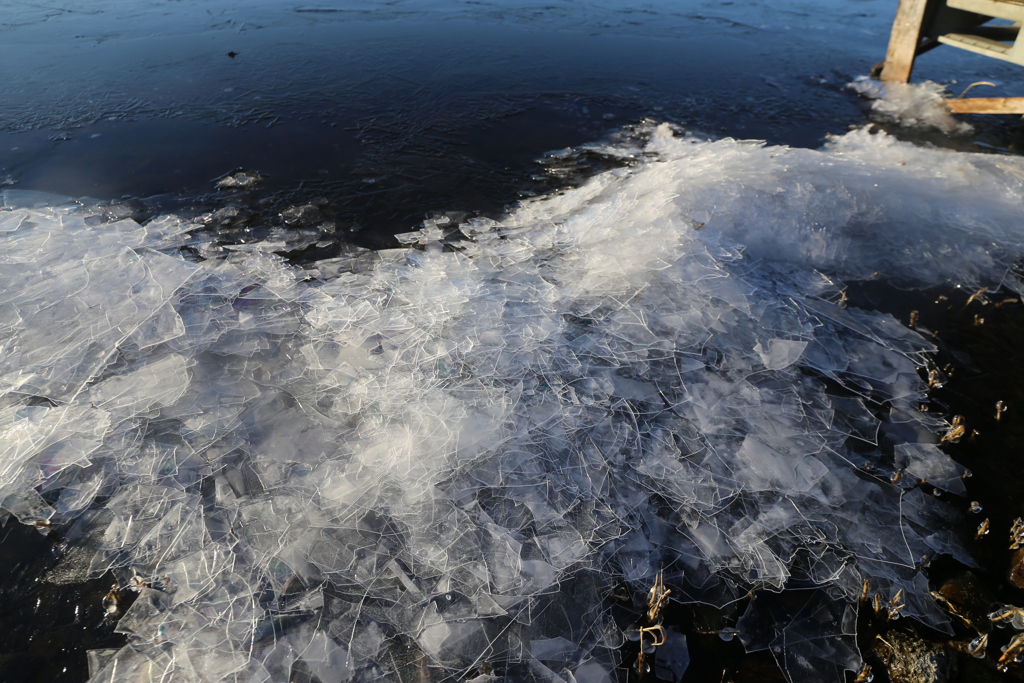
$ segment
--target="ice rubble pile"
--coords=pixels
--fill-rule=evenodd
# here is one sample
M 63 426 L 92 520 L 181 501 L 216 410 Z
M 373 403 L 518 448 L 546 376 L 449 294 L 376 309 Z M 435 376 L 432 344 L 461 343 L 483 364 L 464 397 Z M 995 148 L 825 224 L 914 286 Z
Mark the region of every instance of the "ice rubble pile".
M 407 248 L 345 256 L 302 270 L 255 246 L 217 252 L 179 219 L 107 222 L 65 207 L 10 208 L 0 213 L 0 430 L 0 506 L 23 523 L 51 523 L 95 551 L 92 572 L 108 570 L 141 593 L 117 626 L 132 638 L 123 650 L 91 652 L 92 681 L 286 681 L 296 668 L 323 681 L 496 676 L 553 681 L 610 681 L 629 627 L 611 618 L 624 586 L 638 609 L 659 570 L 679 601 L 725 605 L 756 591 L 737 627 L 748 650 L 770 649 L 790 679 L 834 681 L 859 664 L 853 628 L 863 578 L 887 601 L 902 589 L 908 614 L 942 630 L 946 621 L 929 596 L 921 558 L 945 552 L 971 561 L 949 529 L 952 508 L 915 486 L 922 478 L 954 494 L 962 491 L 961 471 L 934 444 L 942 423 L 916 410 L 926 392 L 917 370 L 931 344 L 890 316 L 839 305 L 842 280 L 881 271 L 905 284 L 999 284 L 1021 245 L 1021 161 L 920 149 L 859 131 L 816 151 L 677 137 L 661 126 L 644 143 L 624 141 L 605 152 L 644 157 L 643 163 L 601 174 L 577 189 L 525 203 L 500 222 L 471 220 L 454 243 L 436 221 L 405 237 Z M 672 632 L 661 661 L 685 662 L 683 635 Z M 212 258 L 185 258 L 174 246 L 188 242 Z
M 914 83 L 884 82 L 860 76 L 846 87 L 871 101 L 871 109 L 883 118 L 897 122 L 906 127 L 920 127 L 937 129 L 948 135 L 968 135 L 973 129 L 971 125 L 955 118 L 944 101 L 946 94 L 946 86 L 930 81 Z

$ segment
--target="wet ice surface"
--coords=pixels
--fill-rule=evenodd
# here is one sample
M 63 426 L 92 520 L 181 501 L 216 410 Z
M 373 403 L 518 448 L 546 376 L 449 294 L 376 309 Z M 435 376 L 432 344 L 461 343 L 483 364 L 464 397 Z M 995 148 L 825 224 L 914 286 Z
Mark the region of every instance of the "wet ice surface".
M 678 602 L 725 606 L 755 594 L 735 626 L 747 651 L 769 650 L 790 681 L 838 681 L 860 665 L 854 627 L 864 578 L 885 603 L 901 593 L 905 615 L 943 632 L 950 625 L 931 597 L 922 564 L 939 553 L 973 564 L 949 523 L 962 515 L 920 485 L 962 494 L 964 470 L 937 448 L 944 420 L 919 410 L 928 389 L 918 373 L 934 346 L 889 315 L 844 306 L 843 281 L 882 277 L 900 286 L 1021 287 L 1012 270 L 1021 246 L 1023 164 L 1016 158 L 959 154 L 914 146 L 862 130 L 834 138 L 820 151 L 676 135 L 664 124 L 600 144 L 602 152 L 630 162 L 569 190 L 525 202 L 500 220 L 430 221 L 391 251 L 358 251 L 298 268 L 273 253 L 279 243 L 220 246 L 196 224 L 169 215 L 143 224 L 9 190 L 0 217 L 0 392 L 0 507 L 22 523 L 56 527 L 89 552 L 94 576 L 111 569 L 124 588 L 140 594 L 117 624 L 129 646 L 90 653 L 91 680 L 284 681 L 299 671 L 327 681 L 472 678 L 603 681 L 615 678 L 630 627 L 611 617 L 622 586 L 639 611 L 659 571 Z M 672 678 L 686 667 L 685 638 L 671 630 L 657 670 Z
M 361 137 L 403 137 L 403 125 L 430 130 L 447 118 L 484 120 L 486 112 L 504 117 L 538 96 L 575 97 L 583 103 L 658 106 L 675 116 L 696 118 L 702 125 L 741 113 L 735 124 L 766 126 L 787 117 L 818 123 L 836 101 L 836 80 L 865 73 L 883 57 L 894 10 L 889 0 L 720 3 L 713 0 L 574 3 L 564 0 L 543 3 L 434 0 L 350 0 L 313 3 L 254 0 L 238 3 L 179 1 L 170 12 L 164 3 L 112 0 L 99 5 L 71 3 L 48 6 L 3 1 L 0 73 L 11 87 L 0 121 L 3 131 L 64 127 L 68 135 L 95 122 L 160 117 L 210 121 L 226 126 L 282 124 L 299 118 L 356 128 Z M 918 78 L 998 81 L 991 95 L 1010 94 L 1020 78 L 1013 66 L 946 48 L 921 58 Z M 794 92 L 801 94 L 801 107 L 791 107 Z
M 189 202 L 213 189 L 211 181 L 240 167 L 266 175 L 262 192 L 302 194 L 294 204 L 324 196 L 339 208 L 338 228 L 361 234 L 403 232 L 433 209 L 502 213 L 535 170 L 531 160 L 547 150 L 579 145 L 649 115 L 717 135 L 757 138 L 795 146 L 818 147 L 825 132 L 840 133 L 862 120 L 859 101 L 843 87 L 883 58 L 894 10 L 892 0 L 719 2 L 715 0 L 635 0 L 613 2 L 405 0 L 385 3 L 368 0 L 204 2 L 126 2 L 35 4 L 0 0 L 0 81 L 5 83 L 4 107 L 0 108 L 0 184 L 104 199 L 182 194 Z M 1013 96 L 1024 92 L 1024 82 L 1015 66 L 943 47 L 921 57 L 914 78 L 948 82 L 994 81 L 985 94 Z M 1001 129 L 987 138 L 983 127 L 978 138 L 1005 150 L 1013 135 Z

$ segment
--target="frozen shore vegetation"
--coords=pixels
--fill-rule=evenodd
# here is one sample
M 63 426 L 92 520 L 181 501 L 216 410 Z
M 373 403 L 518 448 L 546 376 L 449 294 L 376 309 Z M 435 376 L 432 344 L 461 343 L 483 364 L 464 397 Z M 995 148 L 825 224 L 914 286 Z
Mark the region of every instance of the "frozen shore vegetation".
M 611 604 L 625 594 L 639 611 L 660 571 L 675 601 L 722 605 L 755 595 L 735 626 L 747 650 L 770 649 L 790 681 L 838 681 L 860 666 L 854 626 L 864 578 L 887 602 L 902 591 L 903 614 L 942 631 L 947 619 L 930 597 L 922 559 L 946 553 L 972 563 L 948 522 L 959 513 L 918 485 L 962 493 L 964 471 L 937 448 L 944 421 L 918 409 L 928 389 L 918 372 L 933 348 L 926 337 L 890 316 L 843 305 L 844 281 L 880 277 L 909 288 L 951 283 L 1020 289 L 1011 269 L 1024 240 L 1024 165 L 1019 158 L 946 153 L 855 130 L 817 151 L 682 136 L 663 125 L 601 146 L 602 153 L 633 158 L 633 165 L 600 174 L 578 188 L 525 202 L 500 221 L 432 222 L 404 237 L 405 249 L 362 252 L 298 268 L 259 244 L 221 248 L 181 218 L 107 221 L 77 205 L 27 206 L 8 191 L 0 223 L 0 516 L 57 528 L 89 551 L 94 574 L 109 570 L 140 594 L 118 623 L 131 640 L 122 650 L 93 652 L 91 681 L 286 681 L 297 666 L 326 682 L 462 678 L 595 682 L 613 679 L 627 631 L 611 617 Z M 686 639 L 668 628 L 667 642 L 681 662 Z M 795 612 L 771 597 L 783 591 L 801 596 Z

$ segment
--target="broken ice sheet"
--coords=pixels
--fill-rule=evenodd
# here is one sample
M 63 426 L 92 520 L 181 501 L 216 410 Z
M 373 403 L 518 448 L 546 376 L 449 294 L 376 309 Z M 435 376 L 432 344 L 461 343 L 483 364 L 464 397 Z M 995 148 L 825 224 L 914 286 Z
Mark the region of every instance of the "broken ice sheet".
M 788 681 L 844 681 L 845 672 L 859 669 L 860 659 L 856 644 L 856 606 L 839 601 L 825 589 L 776 593 L 760 593 L 751 602 L 738 624 L 744 646 L 748 652 L 769 649 Z
M 497 221 L 477 219 L 459 227 L 463 240 L 448 245 L 455 227 L 432 222 L 408 236 L 406 247 L 295 267 L 273 253 L 278 243 L 202 252 L 210 258 L 191 263 L 174 248 L 191 240 L 188 222 L 170 215 L 146 223 L 87 221 L 86 209 L 31 207 L 0 211 L 0 507 L 27 523 L 79 519 L 74 536 L 96 546 L 90 569 L 149 592 L 121 620 L 132 639 L 117 655 L 94 655 L 93 680 L 286 681 L 301 674 L 327 679 L 440 680 L 481 674 L 603 681 L 619 670 L 624 635 L 611 616 L 612 595 L 623 586 L 639 612 L 659 571 L 679 601 L 721 606 L 756 594 L 738 628 L 751 648 L 769 648 L 791 680 L 837 681 L 859 665 L 850 621 L 864 577 L 887 600 L 903 589 L 906 615 L 944 629 L 918 561 L 926 553 L 970 557 L 959 539 L 936 530 L 951 523 L 946 501 L 919 491 L 918 479 L 956 491 L 960 472 L 934 445 L 940 423 L 916 412 L 926 387 L 917 372 L 933 345 L 889 315 L 835 305 L 845 280 L 885 273 L 901 286 L 926 287 L 949 281 L 976 287 L 1000 284 L 1024 243 L 1012 226 L 1022 224 L 1021 161 L 921 149 L 858 131 L 831 140 L 826 150 L 790 150 L 752 142 L 683 138 L 653 125 L 623 147 L 645 146 L 645 163 L 597 175 L 579 188 L 525 202 Z M 672 631 L 654 661 L 667 679 L 682 676 L 687 660 L 682 636 Z M 907 471 L 899 485 L 861 470 L 868 447 L 872 460 Z

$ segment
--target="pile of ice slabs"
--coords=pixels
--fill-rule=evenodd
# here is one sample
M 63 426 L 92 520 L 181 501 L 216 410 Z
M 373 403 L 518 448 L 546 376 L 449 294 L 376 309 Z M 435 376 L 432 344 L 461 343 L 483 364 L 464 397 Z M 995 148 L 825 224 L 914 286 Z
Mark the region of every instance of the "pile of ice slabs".
M 256 244 L 220 248 L 183 220 L 113 221 L 75 205 L 23 208 L 9 191 L 0 221 L 0 515 L 55 528 L 88 551 L 94 576 L 109 571 L 139 594 L 117 623 L 130 642 L 121 650 L 91 652 L 92 681 L 283 682 L 303 671 L 324 683 L 460 679 L 601 682 L 623 677 L 630 638 L 659 571 L 676 601 L 726 607 L 754 594 L 733 627 L 749 651 L 770 649 L 790 681 L 834 681 L 860 665 L 854 627 L 864 578 L 885 603 L 902 591 L 903 614 L 941 630 L 949 625 L 929 594 L 921 558 L 945 554 L 971 561 L 950 527 L 960 512 L 919 485 L 960 494 L 963 471 L 936 446 L 944 423 L 919 409 L 927 391 L 919 371 L 933 348 L 926 337 L 888 315 L 843 305 L 844 280 L 876 276 L 904 285 L 1019 286 L 1006 274 L 1022 244 L 1024 167 L 1020 159 L 926 150 L 860 131 L 836 139 L 820 152 L 675 135 L 664 125 L 599 149 L 634 163 L 596 176 L 581 187 L 523 203 L 500 222 L 428 223 L 395 250 L 358 252 L 300 269 Z M 686 667 L 685 636 L 669 627 L 655 674 L 676 680 Z M 623 598 L 636 622 L 622 623 Z

